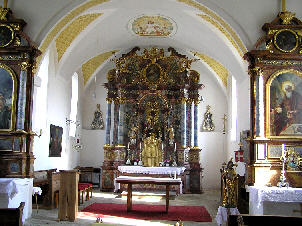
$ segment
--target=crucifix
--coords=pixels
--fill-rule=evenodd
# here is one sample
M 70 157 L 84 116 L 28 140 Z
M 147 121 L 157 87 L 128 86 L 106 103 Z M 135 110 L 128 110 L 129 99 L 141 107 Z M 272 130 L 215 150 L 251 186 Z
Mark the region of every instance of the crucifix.
M 282 2 L 281 1 L 282 7 L 282 12 L 286 12 L 286 0 L 281 0 Z
M 222 118 L 224 126 L 223 129 L 223 134 L 225 134 L 226 130 L 226 125 L 227 117 L 225 113 L 223 117 L 224 118 Z

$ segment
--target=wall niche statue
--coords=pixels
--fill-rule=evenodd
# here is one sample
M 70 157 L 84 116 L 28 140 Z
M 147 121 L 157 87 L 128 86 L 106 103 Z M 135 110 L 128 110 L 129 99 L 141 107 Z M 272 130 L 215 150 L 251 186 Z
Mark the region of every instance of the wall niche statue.
M 95 112 L 94 113 L 94 118 L 91 124 L 91 129 L 96 130 L 100 130 L 104 129 L 104 125 L 102 113 L 100 109 L 100 104 L 97 104 L 97 108 Z
M 203 132 L 204 131 L 214 131 L 215 128 L 212 117 L 212 113 L 210 112 L 210 108 L 211 108 L 208 104 L 207 109 L 207 110 L 205 114 L 204 115 L 204 119 L 202 127 Z

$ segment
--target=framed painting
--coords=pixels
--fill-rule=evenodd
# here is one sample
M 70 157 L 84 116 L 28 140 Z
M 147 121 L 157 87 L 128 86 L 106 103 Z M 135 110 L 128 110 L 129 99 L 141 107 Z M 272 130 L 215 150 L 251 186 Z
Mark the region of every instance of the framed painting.
M 271 76 L 267 82 L 266 87 L 266 133 L 267 137 L 272 138 L 302 138 L 302 73 L 292 69 L 287 70 L 282 70 L 275 73 Z
M 15 119 L 16 118 L 15 111 L 15 105 L 17 85 L 16 77 L 12 69 L 7 66 L 8 65 L 2 64 L 0 62 L 0 131 L 9 131 L 13 130 Z
M 50 135 L 49 152 L 49 157 L 61 157 L 62 147 L 62 142 L 63 128 L 58 126 L 52 125 L 51 123 L 50 128 Z

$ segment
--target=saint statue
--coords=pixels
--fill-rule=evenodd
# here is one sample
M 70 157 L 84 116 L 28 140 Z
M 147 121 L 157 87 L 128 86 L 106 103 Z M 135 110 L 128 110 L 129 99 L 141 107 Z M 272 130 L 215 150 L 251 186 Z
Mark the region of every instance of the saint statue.
M 138 127 L 136 126 L 134 126 L 129 130 L 128 135 L 130 142 L 131 145 L 135 145 L 137 140 L 138 134 Z
M 91 124 L 91 129 L 104 129 L 104 125 L 103 120 L 102 113 L 100 109 L 100 104 L 97 104 L 97 108 L 95 112 L 94 113 L 94 118 L 92 123 Z
M 174 131 L 173 127 L 170 127 L 168 130 L 169 144 L 169 145 L 173 145 L 174 143 Z
M 222 191 L 222 206 L 225 207 L 229 208 L 233 208 L 237 207 L 238 197 L 238 177 L 234 167 L 238 165 L 233 163 L 232 158 L 231 158 L 228 163 L 227 162 L 226 168 L 221 169 Z
M 143 165 L 149 167 L 159 166 L 159 163 L 162 162 L 161 139 L 156 138 L 154 133 L 150 133 L 152 134 L 148 137 L 144 139 L 143 149 L 142 153 L 142 157 Z

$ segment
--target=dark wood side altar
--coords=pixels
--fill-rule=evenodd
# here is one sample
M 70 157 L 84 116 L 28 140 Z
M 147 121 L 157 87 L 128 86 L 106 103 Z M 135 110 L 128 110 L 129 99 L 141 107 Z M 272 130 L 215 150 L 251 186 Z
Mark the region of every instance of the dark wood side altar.
M 5 6 L 0 8 L 0 177 L 33 177 L 33 169 L 34 158 L 32 151 L 32 139 L 35 134 L 31 130 L 32 93 L 33 87 L 33 69 L 35 65 L 35 59 L 41 52 L 37 50 L 23 31 L 23 29 L 26 24 L 24 20 L 15 18 L 10 9 Z
M 294 187 L 301 187 L 302 171 L 301 159 L 302 155 L 302 116 L 302 23 L 294 14 L 283 9 L 271 23 L 264 24 L 262 28 L 266 33 L 256 44 L 256 49 L 246 53 L 245 58 L 249 63 L 249 68 L 251 92 L 251 128 L 250 149 L 250 161 L 248 170 L 249 180 L 249 184 L 260 183 L 269 183 L 275 186 L 280 180 L 280 173 L 282 166 L 280 159 L 282 155 L 286 156 L 288 160 L 286 164 L 286 178 L 290 185 Z M 266 174 L 266 178 L 262 177 Z
M 190 69 L 191 64 L 196 59 L 190 59 L 186 56 L 180 54 L 173 48 L 164 49 L 152 48 L 141 51 L 139 47 L 135 47 L 129 52 L 114 60 L 117 68 L 109 70 L 107 76 L 108 82 L 104 84 L 107 89 L 106 142 L 104 149 L 104 158 L 102 180 L 102 190 L 107 191 L 112 191 L 114 187 L 114 178 L 120 174 L 117 169 L 119 165 L 132 164 L 137 160 L 144 160 L 146 150 L 145 143 L 152 138 L 157 141 L 155 162 L 150 160 L 149 164 L 159 165 L 158 158 L 163 162 L 169 162 L 170 165 L 185 166 L 186 170 L 182 177 L 185 183 L 189 182 L 188 188 L 185 192 L 201 193 L 201 185 L 202 171 L 199 154 L 197 130 L 197 107 L 200 101 L 199 92 L 203 85 L 199 84 L 200 76 L 198 72 Z M 191 126 L 194 119 L 194 128 Z M 192 140 L 194 134 L 194 145 Z

